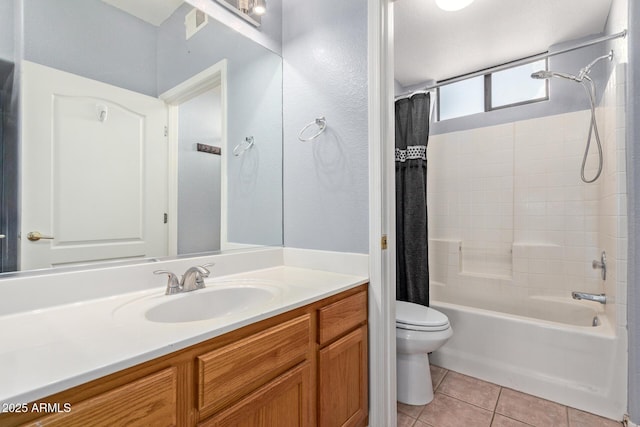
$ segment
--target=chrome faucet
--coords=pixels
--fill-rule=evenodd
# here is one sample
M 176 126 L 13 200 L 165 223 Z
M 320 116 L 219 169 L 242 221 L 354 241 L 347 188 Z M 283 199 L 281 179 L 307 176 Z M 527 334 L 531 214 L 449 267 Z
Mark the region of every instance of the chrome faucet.
M 601 304 L 606 304 L 606 298 L 605 294 L 595 294 L 589 293 L 572 291 L 572 298 L 578 300 L 585 300 L 597 302 Z
M 201 266 L 195 266 L 191 267 L 185 272 L 179 281 L 177 277 L 173 272 L 166 270 L 160 270 L 154 271 L 154 274 L 168 274 L 168 281 L 165 295 L 172 295 L 185 292 L 189 292 L 204 288 L 205 287 L 204 278 L 206 278 L 210 275 L 210 271 L 206 268 L 215 265 L 212 263 Z

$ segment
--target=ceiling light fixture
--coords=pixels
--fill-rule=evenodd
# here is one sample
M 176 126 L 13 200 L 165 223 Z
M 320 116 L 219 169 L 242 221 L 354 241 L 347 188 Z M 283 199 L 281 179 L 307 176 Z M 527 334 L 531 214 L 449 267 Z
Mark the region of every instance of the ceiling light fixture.
M 474 0 L 435 0 L 437 5 L 443 10 L 448 11 L 457 11 L 462 9 L 470 5 Z
M 266 1 L 264 0 L 255 0 L 253 8 L 253 13 L 260 16 L 264 15 L 266 12 Z
M 249 12 L 249 0 L 238 0 L 237 7 L 241 12 L 246 14 L 247 13 Z

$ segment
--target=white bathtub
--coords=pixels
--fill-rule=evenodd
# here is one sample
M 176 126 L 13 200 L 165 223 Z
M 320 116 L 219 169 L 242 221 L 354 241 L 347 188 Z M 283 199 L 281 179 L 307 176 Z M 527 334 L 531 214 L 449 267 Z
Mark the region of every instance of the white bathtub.
M 452 295 L 446 287 L 432 287 L 432 307 L 446 314 L 453 328 L 454 335 L 442 348 L 431 355 L 430 359 L 434 364 L 488 381 L 610 418 L 621 420 L 626 410 L 626 355 L 623 344 L 598 303 L 575 301 L 570 298 L 537 296 L 520 298 L 496 297 L 484 298 L 485 293 L 477 293 L 481 298 L 465 295 Z M 594 316 L 598 316 L 599 326 L 592 326 Z

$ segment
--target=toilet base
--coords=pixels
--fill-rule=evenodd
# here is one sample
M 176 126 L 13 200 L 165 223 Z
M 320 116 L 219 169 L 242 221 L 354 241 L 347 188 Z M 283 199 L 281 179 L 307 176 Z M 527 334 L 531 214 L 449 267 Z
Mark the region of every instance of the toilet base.
M 424 405 L 432 401 L 434 396 L 428 356 L 427 354 L 397 354 L 396 362 L 397 368 L 397 400 L 402 403 L 410 405 Z

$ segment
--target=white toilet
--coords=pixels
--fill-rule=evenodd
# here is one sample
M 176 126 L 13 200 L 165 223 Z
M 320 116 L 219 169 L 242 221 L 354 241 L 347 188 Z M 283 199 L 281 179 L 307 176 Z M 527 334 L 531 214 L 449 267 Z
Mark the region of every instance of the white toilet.
M 432 308 L 408 302 L 396 301 L 396 332 L 397 354 L 397 400 L 402 403 L 413 405 L 423 405 L 430 402 L 433 398 L 433 390 L 429 365 L 428 353 L 437 350 L 451 337 L 453 332 L 446 315 Z

